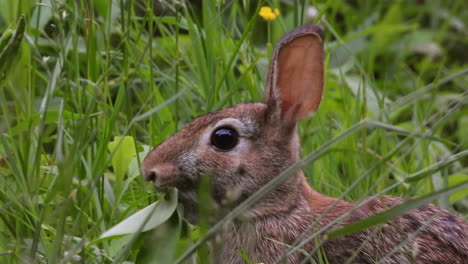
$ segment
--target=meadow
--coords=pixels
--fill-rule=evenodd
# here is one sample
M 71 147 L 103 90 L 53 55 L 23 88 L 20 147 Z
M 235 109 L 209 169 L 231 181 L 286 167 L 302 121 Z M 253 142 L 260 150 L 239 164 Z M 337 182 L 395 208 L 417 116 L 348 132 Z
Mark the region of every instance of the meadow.
M 332 196 L 355 202 L 372 195 L 416 196 L 421 198 L 385 215 L 384 220 L 388 220 L 423 203 L 432 202 L 468 219 L 468 11 L 468 2 L 463 0 L 403 1 L 320 0 L 248 1 L 209 0 L 201 1 L 105 0 L 0 0 L 0 263 L 208 263 L 206 242 L 216 230 L 216 226 L 204 222 L 198 227 L 188 225 L 176 207 L 175 194 L 156 193 L 152 185 L 141 178 L 139 167 L 148 151 L 199 115 L 246 101 L 262 101 L 267 67 L 274 44 L 286 32 L 305 23 L 320 23 L 325 33 L 326 75 L 323 100 L 317 114 L 301 123 L 300 130 L 305 173 L 313 189 Z M 122 227 L 134 230 L 128 235 L 100 238 L 102 234 L 128 217 L 157 201 L 171 209 L 158 208 L 161 218 L 154 219 L 160 227 L 147 232 L 130 224 Z M 273 16 L 263 17 L 258 13 L 263 6 L 273 7 Z M 382 219 L 366 222 L 364 227 L 382 223 Z M 318 258 L 316 263 L 326 263 L 326 258 Z M 192 262 L 181 261 L 185 255 Z

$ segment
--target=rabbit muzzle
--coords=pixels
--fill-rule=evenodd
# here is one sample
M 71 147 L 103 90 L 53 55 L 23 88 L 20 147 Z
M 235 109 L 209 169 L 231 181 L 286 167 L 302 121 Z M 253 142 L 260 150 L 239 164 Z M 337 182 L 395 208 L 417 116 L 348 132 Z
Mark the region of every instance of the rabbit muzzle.
M 145 162 L 142 169 L 143 178 L 148 181 L 152 181 L 155 187 L 158 192 L 162 192 L 166 191 L 169 187 L 177 187 L 177 184 L 180 178 L 180 173 L 177 168 L 169 164 L 162 164 L 147 166 Z
M 152 182 L 157 192 L 166 192 L 168 188 L 176 187 L 179 191 L 179 201 L 184 207 L 184 216 L 190 223 L 195 224 L 197 223 L 197 214 L 198 208 L 196 183 L 191 181 L 189 177 L 179 168 L 169 163 L 156 163 L 158 164 L 150 163 L 145 161 L 141 171 L 144 179 Z

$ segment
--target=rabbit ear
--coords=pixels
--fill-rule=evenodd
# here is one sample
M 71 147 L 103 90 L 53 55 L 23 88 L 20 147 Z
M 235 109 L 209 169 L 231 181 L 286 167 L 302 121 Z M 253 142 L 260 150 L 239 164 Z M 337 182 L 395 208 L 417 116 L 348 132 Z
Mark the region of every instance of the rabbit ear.
M 265 102 L 268 106 L 268 114 L 280 119 L 296 123 L 297 121 L 306 117 L 317 109 L 321 100 L 324 80 L 322 28 L 317 25 L 304 25 L 289 32 L 276 44 L 269 69 L 265 93 Z

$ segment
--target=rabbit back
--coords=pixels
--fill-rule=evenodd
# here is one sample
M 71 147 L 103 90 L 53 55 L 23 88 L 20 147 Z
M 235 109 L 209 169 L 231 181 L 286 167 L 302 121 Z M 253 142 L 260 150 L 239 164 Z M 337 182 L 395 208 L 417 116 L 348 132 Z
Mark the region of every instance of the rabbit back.
M 330 240 L 325 243 L 324 248 L 330 263 L 386 263 L 390 264 L 405 263 L 448 263 L 455 263 L 464 264 L 468 263 L 468 224 L 462 218 L 452 214 L 432 204 L 427 204 L 383 224 L 352 234 Z M 384 196 L 368 203 L 346 220 L 345 225 L 365 218 L 391 208 L 405 201 L 399 198 Z

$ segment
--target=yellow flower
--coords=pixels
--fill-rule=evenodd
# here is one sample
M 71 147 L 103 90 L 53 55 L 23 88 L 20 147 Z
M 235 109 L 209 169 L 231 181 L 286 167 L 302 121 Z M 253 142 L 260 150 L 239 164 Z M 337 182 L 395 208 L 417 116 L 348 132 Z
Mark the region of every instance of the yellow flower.
M 272 21 L 272 20 L 276 19 L 276 18 L 280 13 L 280 12 L 278 8 L 275 8 L 274 11 L 271 7 L 267 6 L 262 6 L 259 12 L 259 15 L 264 19 L 268 21 Z

